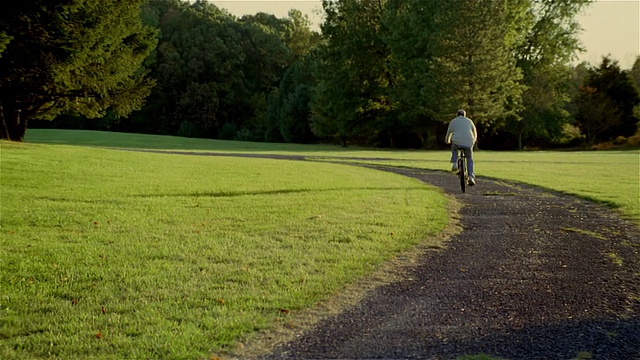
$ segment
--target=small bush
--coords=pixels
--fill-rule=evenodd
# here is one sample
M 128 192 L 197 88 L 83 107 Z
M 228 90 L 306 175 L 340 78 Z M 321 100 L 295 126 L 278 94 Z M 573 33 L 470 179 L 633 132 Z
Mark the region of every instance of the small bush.
M 595 144 L 590 148 L 593 150 L 609 150 L 614 148 L 614 146 L 613 142 L 605 142 L 601 143 Z
M 636 146 L 640 146 L 640 132 L 632 136 L 627 139 L 627 145 L 635 147 Z
M 613 142 L 614 145 L 623 145 L 627 143 L 627 138 L 623 136 L 618 136 Z

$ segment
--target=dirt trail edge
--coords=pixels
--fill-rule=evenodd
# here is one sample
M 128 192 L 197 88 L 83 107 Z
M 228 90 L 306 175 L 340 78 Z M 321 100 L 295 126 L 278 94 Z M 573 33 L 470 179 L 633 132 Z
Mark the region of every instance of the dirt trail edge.
M 453 237 L 444 251 L 424 253 L 415 265 L 406 270 L 404 279 L 372 289 L 359 303 L 323 320 L 291 341 L 276 348 L 265 359 L 453 359 L 465 355 L 484 354 L 505 359 L 640 359 L 640 237 L 637 227 L 604 207 L 568 196 L 552 193 L 535 188 L 480 178 L 477 186 L 461 194 L 454 176 L 441 172 L 370 166 L 374 168 L 416 178 L 442 188 L 463 204 L 460 212 L 463 231 Z

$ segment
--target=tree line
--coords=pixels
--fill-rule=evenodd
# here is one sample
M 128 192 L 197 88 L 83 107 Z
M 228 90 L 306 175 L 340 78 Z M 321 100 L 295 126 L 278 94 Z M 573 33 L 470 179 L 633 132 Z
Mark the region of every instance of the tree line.
M 590 0 L 558 1 L 522 0 L 499 1 L 339 0 L 323 0 L 325 17 L 320 33 L 312 30 L 308 17 L 293 9 L 285 19 L 262 13 L 238 18 L 206 1 L 160 0 L 105 1 L 97 0 L 26 0 L 0 4 L 0 114 L 2 138 L 21 141 L 28 126 L 52 126 L 238 140 L 303 143 L 334 142 L 401 148 L 439 148 L 448 122 L 460 107 L 477 123 L 482 148 L 517 148 L 563 144 L 574 138 L 574 144 L 608 141 L 635 135 L 640 117 L 640 57 L 629 70 L 622 70 L 616 61 L 605 56 L 600 65 L 570 65 L 580 49 L 576 16 Z

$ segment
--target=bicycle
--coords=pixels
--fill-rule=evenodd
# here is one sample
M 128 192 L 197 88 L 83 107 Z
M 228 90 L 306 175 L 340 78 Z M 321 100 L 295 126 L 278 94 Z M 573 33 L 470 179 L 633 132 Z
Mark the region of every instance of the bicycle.
M 461 192 L 465 193 L 467 182 L 468 184 L 469 177 L 467 163 L 466 151 L 464 151 L 468 149 L 464 147 L 460 147 L 457 149 L 458 153 L 458 157 L 457 164 L 458 170 L 457 174 L 460 180 Z

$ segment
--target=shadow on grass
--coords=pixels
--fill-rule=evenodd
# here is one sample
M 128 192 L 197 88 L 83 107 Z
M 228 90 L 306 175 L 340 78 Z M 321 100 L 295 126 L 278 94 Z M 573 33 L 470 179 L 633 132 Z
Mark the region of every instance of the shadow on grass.
M 370 191 L 415 190 L 429 190 L 422 187 L 356 187 L 352 188 L 339 188 L 317 189 L 288 189 L 272 190 L 250 191 L 230 191 L 208 192 L 177 193 L 159 194 L 142 194 L 134 195 L 132 196 L 145 198 L 166 197 L 231 197 L 248 196 L 271 195 L 281 195 L 303 193 L 339 192 L 342 191 Z
M 621 205 L 609 200 L 599 199 L 595 197 L 583 194 L 578 194 L 568 191 L 564 191 L 522 181 L 512 180 L 490 176 L 483 175 L 479 176 L 475 178 L 482 180 L 482 179 L 491 180 L 506 185 L 525 187 L 544 191 L 557 196 L 558 195 L 571 196 L 604 206 L 611 209 L 620 209 Z M 353 163 L 354 165 L 375 168 L 380 168 L 384 171 L 384 168 L 395 168 L 409 170 L 413 170 L 419 173 L 420 172 L 451 173 L 446 170 L 423 169 L 407 166 L 380 165 L 361 163 Z M 487 194 L 484 196 L 499 195 L 497 194 L 485 193 Z M 634 218 L 625 215 L 625 217 L 631 220 L 635 220 Z M 501 195 L 509 195 L 508 193 L 500 194 Z
M 83 204 L 106 205 L 123 204 L 124 201 L 116 199 L 78 199 L 61 197 L 42 196 L 38 197 L 34 197 L 34 199 L 39 200 L 43 200 L 55 202 L 65 202 Z
M 229 191 L 207 192 L 171 193 L 141 194 L 125 195 L 121 196 L 124 198 L 130 197 L 145 198 L 192 197 L 210 197 L 215 198 L 248 196 L 271 195 L 281 195 L 307 193 L 313 193 L 351 191 L 393 191 L 402 190 L 406 191 L 415 190 L 429 190 L 428 188 L 420 187 L 354 187 L 352 188 L 338 188 L 316 189 L 284 189 L 272 190 L 250 191 Z M 122 204 L 126 201 L 117 199 L 76 199 L 61 197 L 42 196 L 35 199 L 57 202 L 64 202 L 88 204 L 105 205 Z

